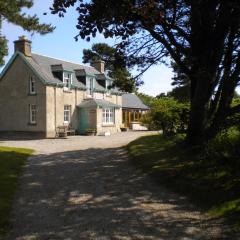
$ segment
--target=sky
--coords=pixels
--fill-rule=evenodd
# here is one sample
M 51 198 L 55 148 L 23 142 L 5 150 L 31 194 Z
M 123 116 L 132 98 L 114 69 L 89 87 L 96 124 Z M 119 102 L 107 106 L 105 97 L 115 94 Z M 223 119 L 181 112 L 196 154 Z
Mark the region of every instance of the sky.
M 64 18 L 60 18 L 56 15 L 51 15 L 49 8 L 51 5 L 52 0 L 34 0 L 34 6 L 30 9 L 24 9 L 24 12 L 31 14 L 37 14 L 37 15 L 42 23 L 50 23 L 57 28 L 53 32 L 43 36 L 37 34 L 31 35 L 30 33 L 23 31 L 23 29 L 17 26 L 11 24 L 4 21 L 2 28 L 2 34 L 6 36 L 8 40 L 9 54 L 5 59 L 6 63 L 8 61 L 14 52 L 14 46 L 13 41 L 17 40 L 19 36 L 25 35 L 28 39 L 32 41 L 32 51 L 36 53 L 78 63 L 82 63 L 82 52 L 84 48 L 91 48 L 92 44 L 102 42 L 112 45 L 115 43 L 114 39 L 106 39 L 100 34 L 89 42 L 80 39 L 76 42 L 74 38 L 78 33 L 76 27 L 78 14 L 75 10 L 76 7 L 69 9 Z M 170 91 L 172 88 L 171 83 L 171 79 L 173 75 L 171 68 L 161 65 L 151 67 L 143 76 L 142 79 L 144 81 L 144 85 L 139 88 L 139 92 L 145 93 L 149 95 L 155 96 L 160 93 Z M 43 15 L 44 11 L 48 13 L 47 15 Z

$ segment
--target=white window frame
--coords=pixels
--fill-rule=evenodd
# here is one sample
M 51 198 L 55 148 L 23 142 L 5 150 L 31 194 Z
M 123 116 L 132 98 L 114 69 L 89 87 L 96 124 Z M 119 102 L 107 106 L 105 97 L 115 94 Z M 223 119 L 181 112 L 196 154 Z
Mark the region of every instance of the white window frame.
M 30 119 L 30 123 L 32 124 L 36 124 L 37 122 L 37 105 L 35 104 L 30 104 L 29 107 L 29 111 L 30 115 L 29 113 Z
M 30 76 L 29 83 L 29 93 L 32 94 L 36 94 L 36 83 L 35 85 L 36 82 L 34 77 L 32 76 Z
M 103 108 L 102 111 L 102 124 L 107 125 L 113 125 L 115 122 L 115 109 L 113 108 Z
M 109 86 L 112 86 L 112 82 L 110 80 L 106 80 L 106 95 L 109 96 L 111 95 L 111 89 L 109 89 Z
M 66 90 L 70 90 L 71 89 L 72 81 L 72 73 L 67 72 L 63 72 L 63 77 L 64 89 Z
M 87 95 L 92 96 L 93 96 L 94 86 L 94 79 L 95 78 L 91 77 L 87 79 Z
M 66 124 L 70 123 L 71 119 L 71 105 L 64 105 L 64 123 Z

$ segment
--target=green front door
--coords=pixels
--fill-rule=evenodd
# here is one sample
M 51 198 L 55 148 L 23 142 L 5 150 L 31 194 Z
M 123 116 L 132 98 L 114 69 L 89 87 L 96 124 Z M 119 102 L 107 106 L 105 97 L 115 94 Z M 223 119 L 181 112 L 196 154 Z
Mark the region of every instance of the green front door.
M 80 108 L 79 111 L 79 133 L 81 134 L 85 134 L 85 131 L 88 127 L 88 109 L 82 108 Z

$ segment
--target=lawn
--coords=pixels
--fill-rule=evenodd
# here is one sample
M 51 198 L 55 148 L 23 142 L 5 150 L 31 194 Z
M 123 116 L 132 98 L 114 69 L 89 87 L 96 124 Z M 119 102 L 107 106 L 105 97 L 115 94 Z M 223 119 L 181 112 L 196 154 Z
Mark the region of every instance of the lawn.
M 159 183 L 167 187 L 173 191 L 187 196 L 194 204 L 199 206 L 204 211 L 214 217 L 224 217 L 228 223 L 232 225 L 233 228 L 239 230 L 240 228 L 240 173 L 239 169 L 240 163 L 237 165 L 230 165 L 228 160 L 211 159 L 210 157 L 206 158 L 197 150 L 187 148 L 183 141 L 183 136 L 179 136 L 166 140 L 160 135 L 153 135 L 140 138 L 132 142 L 127 146 L 130 157 L 133 163 L 154 178 Z
M 9 229 L 9 216 L 12 205 L 15 192 L 18 186 L 18 181 L 24 165 L 26 160 L 33 152 L 33 150 L 20 148 L 4 147 L 0 147 L 0 237 L 7 233 Z

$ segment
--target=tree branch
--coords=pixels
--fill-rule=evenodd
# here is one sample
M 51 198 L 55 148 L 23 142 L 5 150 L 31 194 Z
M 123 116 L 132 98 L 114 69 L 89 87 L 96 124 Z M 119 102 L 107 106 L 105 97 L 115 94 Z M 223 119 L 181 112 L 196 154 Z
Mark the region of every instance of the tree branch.
M 181 59 L 181 56 L 177 54 L 176 53 L 175 51 L 168 42 L 168 41 L 155 32 L 153 29 L 149 29 L 146 25 L 146 30 L 149 31 L 152 36 L 164 45 L 167 50 L 174 60 L 179 66 L 182 70 L 187 76 L 190 76 L 191 72 L 189 68 L 185 65 Z

